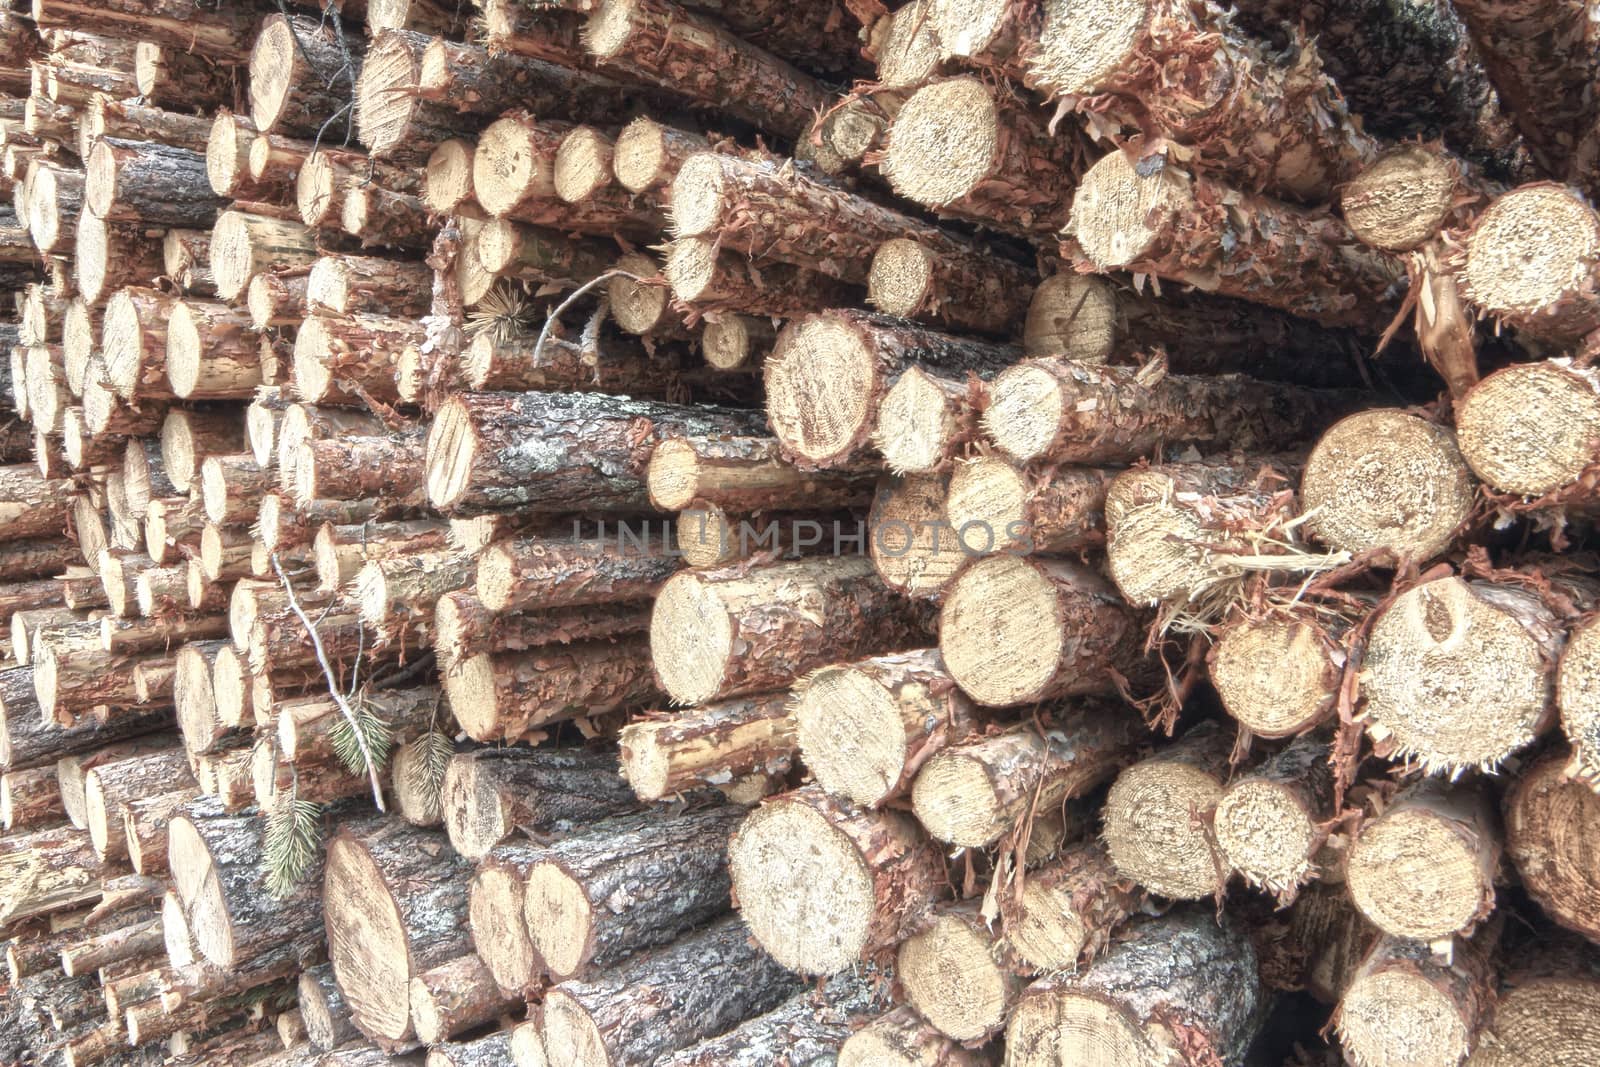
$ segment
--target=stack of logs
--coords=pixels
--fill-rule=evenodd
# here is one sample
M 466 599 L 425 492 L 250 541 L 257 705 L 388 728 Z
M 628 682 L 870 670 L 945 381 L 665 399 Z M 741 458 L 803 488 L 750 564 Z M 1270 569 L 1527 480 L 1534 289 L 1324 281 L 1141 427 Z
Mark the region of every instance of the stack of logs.
M 1272 0 L 910 0 L 475 0 L 7 0 L 0 10 L 0 289 L 0 463 L 0 828 L 0 1062 L 611 1067 L 1098 1065 L 1435 1067 L 1593 1064 L 1600 1021 L 1600 586 L 1590 548 L 1600 495 L 1600 57 L 1584 6 L 1547 0 L 1337 0 L 1308 8 Z

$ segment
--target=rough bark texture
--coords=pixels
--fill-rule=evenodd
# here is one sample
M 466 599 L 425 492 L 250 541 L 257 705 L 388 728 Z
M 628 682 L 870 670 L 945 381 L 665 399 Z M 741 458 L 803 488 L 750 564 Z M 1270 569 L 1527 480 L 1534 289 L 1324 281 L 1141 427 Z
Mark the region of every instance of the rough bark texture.
M 1237 297 L 1285 310 L 1328 326 L 1354 326 L 1386 319 L 1399 286 L 1399 268 L 1388 256 L 1362 246 L 1337 218 L 1234 190 L 1211 177 L 1187 175 L 1171 163 L 1141 172 L 1123 151 L 1110 152 L 1085 175 L 1074 199 L 1063 251 L 1084 273 L 1120 269 L 1188 284 L 1208 292 Z
M 569 832 L 608 817 L 635 810 L 638 801 L 617 773 L 616 756 L 595 749 L 480 749 L 455 755 L 446 773 L 442 797 L 450 839 L 456 850 L 469 858 L 481 858 L 518 828 L 536 839 Z
M 1020 1064 L 1052 1063 L 1059 1047 L 1067 1058 L 1102 1048 L 1127 1056 L 1163 1056 L 1190 1067 L 1216 1063 L 1240 1063 L 1258 1031 L 1268 1006 L 1256 972 L 1256 956 L 1248 940 L 1228 921 L 1220 925 L 1207 909 L 1194 907 L 1130 926 L 1111 948 L 1076 978 L 1046 978 L 1034 984 L 1022 997 L 1007 1029 L 1008 1052 Z
M 412 1016 L 418 1039 L 426 1043 L 435 1044 L 491 1021 L 521 1005 L 520 997 L 512 1001 L 499 991 L 492 976 L 476 954 L 469 953 L 423 972 L 411 980 L 409 992 Z
M 210 227 L 227 201 L 211 193 L 204 155 L 184 148 L 148 141 L 130 141 L 107 136 L 98 142 L 87 161 L 88 173 L 85 192 L 86 208 L 103 219 L 194 229 Z
M 682 510 L 713 505 L 732 512 L 754 512 L 799 506 L 820 509 L 860 507 L 871 499 L 870 478 L 862 472 L 851 470 L 801 472 L 781 459 L 778 440 L 764 436 L 715 436 L 707 437 L 673 437 L 662 441 L 652 453 L 648 474 L 651 503 L 664 510 Z
M 566 511 L 573 500 L 582 499 L 590 510 L 641 510 L 648 500 L 644 476 L 651 447 L 666 436 L 758 433 L 760 418 L 753 413 L 702 406 L 682 406 L 593 395 L 482 393 L 454 395 L 440 410 L 428 438 L 428 483 L 430 500 L 439 508 L 454 512 L 513 506 L 556 512 Z
M 561 539 L 538 537 L 501 542 L 478 555 L 476 592 L 489 611 L 508 612 L 537 607 L 545 609 L 650 599 L 678 568 L 678 558 L 663 545 L 650 544 L 640 551 L 608 540 Z
M 610 1067 L 649 1061 L 727 1029 L 748 1017 L 773 1008 L 794 991 L 796 979 L 750 941 L 749 931 L 738 918 L 729 917 L 668 947 L 644 955 L 590 981 L 566 981 L 547 993 L 544 1011 L 544 1042 L 552 1062 Z M 651 1010 L 640 1010 L 641 1002 L 651 1005 Z
M 820 991 L 798 993 L 779 1006 L 750 1019 L 721 1036 L 705 1039 L 658 1061 L 659 1067 L 757 1067 L 785 1061 L 795 1064 L 828 1063 L 834 1059 L 857 1021 L 880 1008 L 882 1001 L 871 976 L 848 973 L 831 977 Z
M 595 641 L 536 647 L 526 651 L 480 654 L 465 662 L 444 681 L 462 728 L 475 740 L 515 740 L 528 732 L 553 723 L 598 715 L 647 702 L 659 695 L 648 642 L 642 637 L 628 636 L 614 643 Z

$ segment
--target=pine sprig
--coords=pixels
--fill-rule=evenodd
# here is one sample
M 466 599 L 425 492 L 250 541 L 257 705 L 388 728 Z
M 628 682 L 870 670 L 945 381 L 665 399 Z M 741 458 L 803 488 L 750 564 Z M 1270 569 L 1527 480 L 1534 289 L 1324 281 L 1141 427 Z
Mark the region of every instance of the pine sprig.
M 392 749 L 392 736 L 389 726 L 372 711 L 364 691 L 354 695 L 350 701 L 354 716 L 355 725 L 343 717 L 334 723 L 329 735 L 334 752 L 342 764 L 354 774 L 364 775 L 369 772 L 367 758 L 370 753 L 373 771 L 382 772 Z
M 436 799 L 441 796 L 443 782 L 448 765 L 454 754 L 454 743 L 450 737 L 431 725 L 429 730 L 419 735 L 409 743 L 411 759 L 407 767 L 407 785 L 412 792 Z
M 279 801 L 267 812 L 263 848 L 263 857 L 266 870 L 266 888 L 273 897 L 281 899 L 292 894 L 306 876 L 319 853 L 322 835 L 321 807 L 315 803 L 299 800 L 292 791 L 280 796 Z

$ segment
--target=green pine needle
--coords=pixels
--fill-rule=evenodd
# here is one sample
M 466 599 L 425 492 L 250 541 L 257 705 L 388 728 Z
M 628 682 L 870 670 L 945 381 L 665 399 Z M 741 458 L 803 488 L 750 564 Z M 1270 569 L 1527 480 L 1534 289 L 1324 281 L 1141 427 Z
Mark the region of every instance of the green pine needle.
M 364 693 L 359 693 L 350 701 L 355 713 L 357 725 L 375 764 L 373 770 L 381 771 L 386 764 L 392 747 L 392 737 L 388 725 L 373 713 Z M 343 765 L 353 773 L 361 775 L 368 774 L 366 758 L 355 731 L 347 720 L 341 716 L 334 724 L 330 732 L 330 741 L 336 755 Z
M 454 744 L 450 737 L 434 728 L 430 729 L 409 742 L 412 759 L 407 768 L 409 788 L 419 794 L 436 797 L 442 793 L 442 786 L 446 770 L 454 752 Z
M 283 795 L 275 806 L 267 812 L 264 840 L 264 858 L 266 869 L 266 887 L 272 896 L 281 899 L 293 893 L 311 868 L 319 853 L 322 834 L 321 807 L 314 803 L 300 800 L 292 793 Z

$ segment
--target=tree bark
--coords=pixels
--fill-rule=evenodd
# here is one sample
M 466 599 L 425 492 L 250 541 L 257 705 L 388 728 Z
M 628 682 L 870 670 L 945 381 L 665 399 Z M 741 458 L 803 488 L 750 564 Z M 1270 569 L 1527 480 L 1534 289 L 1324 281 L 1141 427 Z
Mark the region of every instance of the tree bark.
M 536 607 L 545 609 L 652 599 L 666 580 L 679 568 L 678 560 L 665 544 L 649 545 L 635 552 L 607 539 L 581 540 L 575 538 L 531 537 L 499 542 L 478 555 L 476 589 L 478 598 L 488 610 L 504 613 Z
M 324 524 L 314 543 L 316 567 L 320 589 L 334 593 L 356 576 L 368 561 L 404 556 L 413 552 L 438 550 L 446 545 L 446 525 L 436 519 L 416 520 L 343 526 Z
M 768 780 L 782 779 L 790 770 L 797 746 L 786 698 L 782 694 L 730 699 L 661 718 L 641 718 L 624 727 L 620 736 L 622 773 L 640 800 L 653 801 L 707 787 L 729 788 L 755 775 Z
M 404 348 L 422 344 L 426 339 L 426 329 L 415 320 L 365 314 L 342 317 L 313 314 L 303 322 L 296 336 L 294 355 L 294 381 L 297 394 L 310 403 L 357 405 L 363 401 L 362 393 L 381 403 L 395 403 L 399 398 L 395 371 Z
M 558 512 L 569 510 L 571 500 L 582 499 L 590 510 L 640 510 L 648 500 L 644 477 L 649 449 L 667 436 L 753 433 L 760 420 L 758 414 L 706 406 L 682 406 L 593 395 L 483 393 L 453 395 L 438 412 L 428 438 L 428 486 L 431 503 L 445 512 L 459 512 L 511 506 Z
M 1209 816 L 1222 797 L 1233 737 L 1214 722 L 1203 722 L 1188 730 L 1179 740 L 1122 771 L 1109 792 L 1103 813 L 1104 837 L 1111 858 L 1120 876 L 1150 891 L 1179 900 L 1199 900 L 1222 892 L 1228 871 L 1209 827 Z
M 65 29 L 131 41 L 144 40 L 185 51 L 193 51 L 232 64 L 242 63 L 259 26 L 256 12 L 242 9 L 216 10 L 213 6 L 199 7 L 184 0 L 112 0 L 105 2 L 82 0 L 37 0 L 32 13 L 38 26 Z
M 1600 799 L 1583 780 L 1570 781 L 1565 778 L 1567 754 L 1557 750 L 1535 763 L 1523 773 L 1504 801 L 1507 850 L 1528 892 L 1556 922 L 1593 940 L 1600 931 L 1600 882 L 1586 856 Z
M 89 212 L 106 220 L 195 229 L 211 227 L 227 201 L 211 192 L 204 154 L 187 149 L 161 143 L 104 137 L 97 142 L 86 162 L 85 206 Z
M 749 942 L 749 930 L 736 917 L 728 917 L 671 945 L 643 955 L 593 979 L 566 981 L 547 993 L 544 1010 L 544 1043 L 551 1062 L 597 1067 L 609 1067 L 648 1062 L 727 1029 L 749 1017 L 771 1009 L 794 991 L 796 982 L 776 961 Z M 642 986 L 656 990 L 665 1015 L 646 1017 L 637 1010 L 637 989 Z
M 865 312 L 838 310 L 811 315 L 784 328 L 764 366 L 768 419 L 787 456 L 803 468 L 824 468 L 858 461 L 877 426 L 882 399 L 903 373 L 920 366 L 953 376 L 998 372 L 1022 355 L 1015 348 L 943 335 L 910 323 Z
M 560 646 L 546 645 L 519 652 L 480 654 L 463 663 L 444 681 L 462 727 L 475 741 L 512 740 L 552 723 L 593 716 L 648 702 L 660 695 L 652 668 L 650 642 L 642 636 L 630 636 L 615 642 L 589 641 Z
M 678 304 L 684 305 L 686 320 L 692 327 L 700 317 L 731 311 L 753 316 L 786 317 L 815 312 L 828 307 L 851 303 L 852 290 L 833 279 L 791 264 L 773 263 L 758 267 L 742 256 L 720 253 L 717 243 L 710 238 L 678 238 L 668 244 L 663 272 Z
M 442 801 L 451 842 L 458 852 L 470 859 L 481 858 L 518 828 L 537 838 L 563 833 L 637 808 L 632 791 L 618 778 L 615 757 L 595 750 L 508 749 L 478 749 L 455 755 L 446 773 Z
M 1104 846 L 1099 841 L 1086 841 L 1066 847 L 1054 861 L 1027 874 L 1019 895 L 1002 888 L 999 894 L 1006 946 L 1025 972 L 1080 971 L 1107 949 L 1117 929 L 1140 909 L 1142 895 L 1131 882 L 1119 876 Z
M 66 816 L 54 765 L 36 768 L 12 770 L 0 774 L 0 825 L 9 831 L 41 829 L 64 820 Z
M 740 119 L 792 141 L 802 136 L 828 97 L 821 84 L 772 55 L 730 33 L 714 21 L 685 11 L 667 0 L 604 0 L 596 6 L 582 34 L 585 46 L 601 67 L 658 87 L 694 103 L 716 107 Z
M 345 822 L 329 846 L 324 889 L 329 956 L 353 1024 L 371 1039 L 392 1048 L 406 1042 L 413 1032 L 408 998 L 410 979 L 471 950 L 465 926 L 467 863 L 452 853 L 443 834 L 420 830 L 393 819 L 372 818 Z
M 1076 977 L 1048 977 L 1033 984 L 1022 996 L 1007 1028 L 1007 1052 L 1019 1064 L 1031 1065 L 1100 1054 L 1161 1056 L 1186 1067 L 1241 1061 L 1264 1020 L 1268 1003 L 1257 976 L 1256 957 L 1249 941 L 1230 922 L 1219 923 L 1207 909 L 1192 906 L 1130 926 L 1115 945 Z
M 968 695 L 985 706 L 1005 706 L 1061 696 L 1113 692 L 1121 675 L 1136 674 L 1140 621 L 1098 574 L 1066 561 L 1033 560 L 1002 554 L 980 560 L 961 572 L 946 595 L 940 618 L 940 648 L 947 670 Z
M 470 953 L 438 965 L 412 978 L 409 985 L 410 1008 L 417 1039 L 432 1046 L 488 1022 L 523 1006 L 521 998 L 509 998 L 500 992 L 491 974 L 477 954 Z
M 472 390 L 593 392 L 657 399 L 683 393 L 691 384 L 706 378 L 687 362 L 687 353 L 676 348 L 651 351 L 642 346 L 604 344 L 597 360 L 577 345 L 558 338 L 551 338 L 534 358 L 537 345 L 516 340 L 500 341 L 487 331 L 475 337 L 462 358 L 462 374 Z
M 833 661 L 893 650 L 914 643 L 926 633 L 926 614 L 907 610 L 885 586 L 871 578 L 871 563 L 863 558 L 828 558 L 777 564 L 742 573 L 740 569 L 678 575 L 668 581 L 658 597 L 652 621 L 651 651 L 662 687 L 677 701 L 694 704 L 788 686 L 811 669 Z
M 925 921 L 934 902 L 948 893 L 941 856 L 913 820 L 900 813 L 849 808 L 812 786 L 769 799 L 743 823 L 730 842 L 729 859 L 734 895 L 755 939 L 784 966 L 805 974 L 832 974 L 901 941 Z M 826 926 L 813 920 L 826 916 Z
M 169 708 L 142 709 L 130 714 L 113 716 L 102 722 L 87 716 L 69 726 L 60 726 L 41 714 L 34 689 L 33 668 L 0 670 L 0 766 L 7 770 L 18 770 L 44 766 L 77 753 L 98 749 L 110 743 L 153 732 L 171 724 L 172 714 Z
M 979 457 L 956 463 L 949 484 L 944 513 L 965 551 L 981 554 L 1006 551 L 1050 555 L 1080 552 L 1104 545 L 1105 536 L 1104 501 L 1115 471 L 1097 468 L 1052 467 L 1037 476 L 1000 457 Z
M 754 1017 L 722 1035 L 703 1040 L 658 1061 L 661 1067 L 759 1067 L 788 1058 L 792 1063 L 830 1063 L 850 1035 L 852 1024 L 882 1006 L 872 977 L 846 974 L 831 977 L 821 991 L 797 993 L 772 1010 Z
M 984 1052 L 966 1050 L 926 1022 L 909 1006 L 901 1006 L 879 1017 L 850 1036 L 841 1046 L 838 1059 L 839 1067 L 982 1067 L 988 1060 Z
M 69 483 L 64 480 L 43 478 L 33 463 L 0 467 L 0 542 L 11 542 L 44 537 L 57 538 L 65 528 L 69 504 Z
M 363 248 L 384 248 L 422 253 L 431 245 L 437 230 L 427 209 L 418 196 L 372 184 L 351 184 L 345 190 L 341 208 L 340 223 L 344 232 L 359 240 Z
M 1209 177 L 1187 175 L 1171 163 L 1142 175 L 1124 152 L 1113 151 L 1088 170 L 1075 195 L 1062 252 L 1084 273 L 1120 269 L 1189 284 L 1205 291 L 1248 300 L 1293 313 L 1328 326 L 1355 326 L 1383 320 L 1390 314 L 1401 276 L 1394 259 L 1360 245 L 1344 224 L 1332 217 L 1233 189 Z
M 732 805 L 666 818 L 656 813 L 610 819 L 594 824 L 547 847 L 526 872 L 523 915 L 541 970 L 556 982 L 598 974 L 641 951 L 669 943 L 727 910 L 730 891 L 726 857 L 728 837 L 743 817 L 744 810 Z
M 1136 747 L 1144 736 L 1142 725 L 1128 715 L 1115 715 L 1103 704 L 1092 703 L 1054 715 L 1051 729 L 1041 736 L 1035 728 L 1026 728 L 948 747 L 934 755 L 916 776 L 910 799 L 920 822 L 935 838 L 960 846 L 992 845 L 1031 811 L 1049 811 L 1111 779 L 1134 759 Z
M 1126 464 L 1153 454 L 1164 444 L 1190 444 L 1206 453 L 1225 448 L 1260 449 L 1284 447 L 1314 434 L 1356 404 L 1355 394 L 1341 390 L 1317 391 L 1237 377 L 1169 375 L 1160 361 L 1141 368 L 1103 367 L 1056 357 L 1030 360 L 1006 370 L 991 384 L 982 426 L 998 448 L 1021 463 Z
M 624 603 L 511 614 L 491 613 L 473 593 L 466 590 L 445 594 L 435 607 L 434 644 L 443 671 L 449 675 L 473 656 L 483 653 L 520 651 L 539 646 L 622 636 L 648 629 L 649 604 Z

